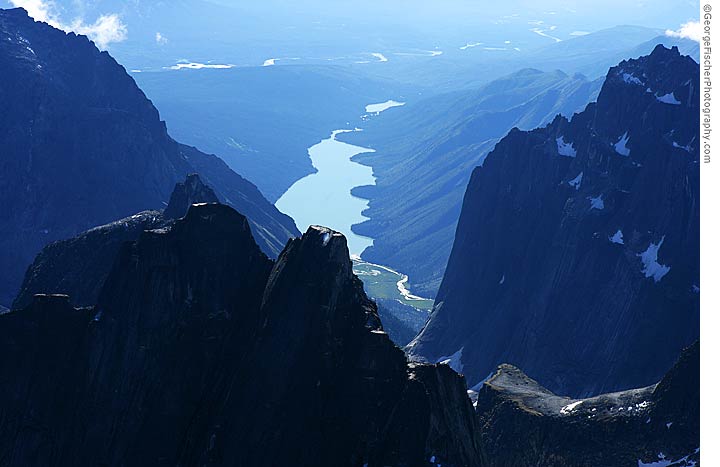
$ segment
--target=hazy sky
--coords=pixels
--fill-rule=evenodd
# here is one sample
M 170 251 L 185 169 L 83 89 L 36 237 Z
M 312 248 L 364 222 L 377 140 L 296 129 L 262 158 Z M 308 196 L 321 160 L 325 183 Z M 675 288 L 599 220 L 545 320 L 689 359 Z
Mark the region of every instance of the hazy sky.
M 392 41 L 425 36 L 435 42 L 471 40 L 481 32 L 486 36 L 496 33 L 520 38 L 519 34 L 538 29 L 548 41 L 569 39 L 576 33 L 591 32 L 618 25 L 636 25 L 678 31 L 685 23 L 698 20 L 700 3 L 696 0 L 646 0 L 638 1 L 616 0 L 588 1 L 550 0 L 545 1 L 511 0 L 502 2 L 481 0 L 277 0 L 0 0 L 6 6 L 23 6 L 34 17 L 62 29 L 88 35 L 102 48 L 125 41 L 170 46 L 177 40 L 195 41 L 225 33 L 223 41 L 253 38 L 267 41 L 306 41 L 317 44 L 337 41 L 337 37 L 327 32 L 331 28 L 337 28 L 356 41 L 366 35 L 369 42 L 387 40 Z
M 211 0 L 227 5 L 279 12 L 283 11 L 304 14 L 313 13 L 348 17 L 364 17 L 371 13 L 380 16 L 391 15 L 409 20 L 472 22 L 480 19 L 501 18 L 510 15 L 525 15 L 554 13 L 561 16 L 570 18 L 575 17 L 579 22 L 596 24 L 601 28 L 622 24 L 630 24 L 663 28 L 674 28 L 699 16 L 699 2 L 695 0 L 645 0 L 639 1 L 617 0 L 572 1 L 566 0 L 533 1 L 529 0 L 511 0 L 502 2 L 482 0 L 364 0 L 360 2 L 353 0 L 305 0 L 298 2 L 283 0 L 264 0 L 256 2 L 225 0 Z

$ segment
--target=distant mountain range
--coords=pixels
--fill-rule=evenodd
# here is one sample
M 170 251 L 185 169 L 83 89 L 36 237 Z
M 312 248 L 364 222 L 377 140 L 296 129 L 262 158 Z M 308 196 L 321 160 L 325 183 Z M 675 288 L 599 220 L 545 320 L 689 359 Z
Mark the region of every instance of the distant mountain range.
M 699 109 L 699 64 L 676 49 L 657 46 L 649 56 L 624 61 L 609 70 L 599 98 L 571 120 L 558 115 L 548 126 L 530 131 L 512 130 L 487 157 L 483 165 L 475 169 L 467 189 L 451 255 L 429 322 L 408 348 L 412 355 L 435 362 L 453 356 L 455 368 L 465 374 L 471 386 L 482 380 L 500 363 L 513 363 L 552 391 L 579 397 L 651 384 L 667 371 L 679 351 L 699 337 Z
M 176 142 L 169 137 L 156 109 L 121 66 L 106 53 L 101 53 L 85 37 L 64 33 L 29 18 L 23 9 L 0 10 L 0 102 L 4 103 L 0 121 L 0 201 L 5 207 L 0 213 L 0 303 L 9 305 L 17 291 L 26 268 L 43 246 L 53 241 L 70 237 L 84 230 L 148 209 L 162 209 L 176 183 L 191 173 L 199 173 L 223 201 L 245 212 L 261 248 L 269 255 L 276 256 L 290 237 L 299 234 L 291 218 L 282 214 L 262 196 L 255 186 L 230 169 L 222 160 Z
M 463 89 L 475 89 L 503 76 L 528 67 L 550 72 L 560 69 L 569 74 L 581 73 L 593 80 L 604 77 L 607 69 L 626 58 L 649 54 L 657 44 L 664 44 L 669 47 L 678 46 L 682 53 L 699 59 L 699 43 L 685 38 L 668 37 L 662 29 L 628 25 L 621 25 L 595 31 L 587 34 L 540 46 L 523 47 L 516 51 L 514 44 L 482 44 L 466 50 L 447 51 L 432 62 L 421 61 L 409 62 L 389 62 L 387 67 L 372 70 L 374 75 L 389 78 L 401 83 L 421 83 L 431 92 L 448 92 Z

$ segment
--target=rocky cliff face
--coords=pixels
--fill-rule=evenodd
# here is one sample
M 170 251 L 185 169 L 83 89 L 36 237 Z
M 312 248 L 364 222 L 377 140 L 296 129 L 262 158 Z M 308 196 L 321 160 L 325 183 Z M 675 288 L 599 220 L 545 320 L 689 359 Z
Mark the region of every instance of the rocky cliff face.
M 162 213 L 157 211 L 145 211 L 111 223 L 91 229 L 72 238 L 51 243 L 40 252 L 28 269 L 19 292 L 13 303 L 12 309 L 21 309 L 32 303 L 34 294 L 56 294 L 67 295 L 74 306 L 91 306 L 95 305 L 103 285 L 123 244 L 127 242 L 136 241 L 143 231 L 169 227 L 175 219 L 182 218 L 192 204 L 217 202 L 217 197 L 212 189 L 205 185 L 197 174 L 190 174 L 184 182 L 177 183 L 169 201 L 168 206 Z
M 432 456 L 444 465 L 480 465 L 477 423 L 461 377 L 444 365 L 408 365 L 402 351 L 394 346 L 382 328 L 375 304 L 367 298 L 352 268 L 344 236 L 322 227 L 311 227 L 304 236 L 290 241 L 275 263 L 265 256 L 255 242 L 247 219 L 229 207 L 219 204 L 196 204 L 180 219 L 151 230 L 144 230 L 136 241 L 123 244 L 94 307 L 73 309 L 67 296 L 36 295 L 28 307 L 0 315 L 0 374 L 13 377 L 0 379 L 0 447 L 6 465 L 426 465 Z
M 699 342 L 684 351 L 676 364 L 660 383 L 644 388 L 603 395 L 587 399 L 574 399 L 556 396 L 513 366 L 502 365 L 490 380 L 485 383 L 477 395 L 476 408 L 482 431 L 482 449 L 487 465 L 496 467 L 537 465 L 558 467 L 637 466 L 647 465 L 685 467 L 699 465 L 700 427 Z
M 52 241 L 67 238 L 87 229 L 148 209 L 161 209 L 176 183 L 190 173 L 199 172 L 222 200 L 246 213 L 259 243 L 267 254 L 277 255 L 289 237 L 298 233 L 291 219 L 278 212 L 253 185 L 232 171 L 221 160 L 177 143 L 169 137 L 156 109 L 138 88 L 132 78 L 105 52 L 100 52 L 86 37 L 66 34 L 43 23 L 35 23 L 22 9 L 0 10 L 0 104 L 3 110 L 0 120 L 0 202 L 4 207 L 0 215 L 0 303 L 9 304 L 16 292 L 26 267 L 41 248 Z
M 569 120 L 559 116 L 546 127 L 527 132 L 512 130 L 496 147 L 481 167 L 475 169 L 466 193 L 451 258 L 429 322 L 409 348 L 414 356 L 432 361 L 447 359 L 467 377 L 471 387 L 487 376 L 499 363 L 513 363 L 553 391 L 578 396 L 648 385 L 658 380 L 671 366 L 678 352 L 699 337 L 699 145 L 696 137 L 699 121 L 698 64 L 676 51 L 659 46 L 649 56 L 623 62 L 610 70 L 597 101 Z

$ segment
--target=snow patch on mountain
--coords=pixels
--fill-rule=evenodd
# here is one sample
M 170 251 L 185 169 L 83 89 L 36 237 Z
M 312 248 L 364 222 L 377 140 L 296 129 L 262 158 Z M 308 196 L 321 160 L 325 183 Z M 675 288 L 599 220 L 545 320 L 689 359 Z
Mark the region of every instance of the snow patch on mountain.
M 687 145 L 683 146 L 682 146 L 676 142 L 672 141 L 674 142 L 672 143 L 674 148 L 677 148 L 685 150 L 687 152 L 692 152 L 689 142 Z
M 644 82 L 635 76 L 631 73 L 624 72 L 623 71 L 622 76 L 623 81 L 629 84 L 634 84 L 642 86 L 644 86 Z
M 575 149 L 572 144 L 565 141 L 564 136 L 561 136 L 556 139 L 557 147 L 558 154 L 562 156 L 571 157 L 576 157 L 577 153 Z
M 670 266 L 663 265 L 658 262 L 658 253 L 665 239 L 664 235 L 658 244 L 652 243 L 651 242 L 645 252 L 636 255 L 640 257 L 643 264 L 643 269 L 642 271 L 646 278 L 652 277 L 657 284 L 670 270 Z
M 672 105 L 680 105 L 681 103 L 682 102 L 678 101 L 673 92 L 660 96 L 656 96 L 656 98 L 659 102 Z
M 675 460 L 670 459 L 662 453 L 658 453 L 658 461 L 647 463 L 642 462 L 642 460 L 638 459 L 638 467 L 668 467 L 672 465 L 681 465 L 687 467 L 694 467 L 698 464 L 694 461 L 689 459 L 693 454 L 699 453 L 699 447 L 695 452 L 684 457 L 679 459 Z
M 623 234 L 621 229 L 617 229 L 619 230 L 612 236 L 608 238 L 612 243 L 617 244 L 623 245 L 624 241 Z
M 614 147 L 616 152 L 621 155 L 626 157 L 630 155 L 630 149 L 626 145 L 629 139 L 628 132 L 624 132 L 626 133 L 615 143 Z
M 581 173 L 573 179 L 568 182 L 569 185 L 577 190 L 579 190 L 580 189 L 583 177 L 583 172 L 579 172 Z
M 567 405 L 561 408 L 560 413 L 564 415 L 570 414 L 573 411 L 580 405 L 585 401 L 580 400 Z
M 604 201 L 602 195 L 600 195 L 596 197 L 589 197 L 590 202 L 591 206 L 591 209 L 603 210 L 605 206 Z

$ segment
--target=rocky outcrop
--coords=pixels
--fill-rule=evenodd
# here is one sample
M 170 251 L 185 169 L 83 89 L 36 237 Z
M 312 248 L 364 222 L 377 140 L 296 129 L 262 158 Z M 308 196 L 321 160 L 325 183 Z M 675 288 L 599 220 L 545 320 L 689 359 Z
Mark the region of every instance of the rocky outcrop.
M 32 20 L 23 9 L 0 10 L 0 102 L 3 110 L 0 117 L 0 202 L 4 207 L 0 213 L 0 304 L 8 305 L 16 294 L 26 268 L 42 247 L 54 241 L 71 237 L 83 231 L 146 210 L 162 210 L 176 182 L 184 180 L 188 173 L 199 173 L 221 200 L 246 214 L 259 244 L 268 255 L 277 256 L 289 237 L 298 234 L 292 219 L 278 212 L 252 184 L 231 170 L 219 159 L 178 143 L 169 137 L 156 109 L 121 66 L 105 52 L 100 52 L 86 37 L 64 32 Z
M 184 216 L 191 205 L 199 203 L 218 203 L 219 201 L 213 190 L 203 183 L 198 174 L 190 174 L 185 181 L 177 184 L 163 213 L 164 217 L 171 219 L 177 219 Z
M 123 243 L 137 240 L 143 231 L 158 228 L 165 224 L 165 220 L 159 211 L 145 211 L 109 224 L 91 229 L 70 239 L 54 242 L 44 247 L 27 270 L 18 295 L 13 302 L 12 309 L 21 309 L 32 303 L 34 295 L 43 293 L 67 295 L 74 306 L 91 306 L 97 303 L 97 299 L 104 282 Z
M 598 466 L 621 467 L 645 465 L 682 467 L 699 465 L 700 427 L 699 342 L 684 350 L 678 362 L 658 384 L 643 388 L 602 395 L 587 399 L 573 399 L 555 395 L 511 365 L 501 365 L 492 378 L 484 384 L 477 395 L 476 409 L 482 432 L 482 451 L 488 466 L 501 467 L 534 465 L 560 467 L 594 467 Z
M 36 295 L 30 306 L 0 316 L 0 374 L 11 377 L 0 379 L 0 447 L 6 465 L 398 465 L 425 465 L 432 456 L 447 465 L 480 465 L 478 430 L 463 378 L 444 365 L 408 365 L 405 355 L 384 333 L 375 304 L 366 297 L 359 279 L 353 273 L 345 238 L 340 233 L 313 226 L 300 238 L 291 240 L 276 262 L 267 258 L 255 243 L 247 218 L 222 204 L 194 204 L 184 217 L 158 228 L 141 232 L 137 241 L 124 243 L 101 290 L 96 307 L 74 309 L 67 298 Z
M 189 206 L 196 203 L 217 202 L 217 198 L 213 190 L 203 183 L 197 174 L 190 174 L 185 181 L 177 184 L 171 196 L 165 212 L 145 211 L 109 224 L 91 229 L 72 238 L 52 243 L 42 250 L 28 269 L 18 295 L 13 303 L 13 309 L 24 308 L 31 303 L 35 294 L 67 294 L 74 306 L 95 306 L 102 287 L 124 242 L 136 241 L 143 231 L 168 227 L 173 220 L 184 216 Z
M 610 70 L 597 101 L 569 120 L 559 116 L 546 127 L 527 132 L 515 129 L 499 142 L 482 167 L 476 167 L 466 193 L 451 258 L 429 322 L 409 348 L 414 357 L 432 361 L 454 356 L 455 368 L 465 374 L 472 387 L 502 363 L 515 364 L 552 391 L 579 397 L 652 384 L 665 374 L 682 348 L 699 338 L 699 222 L 698 63 L 674 50 L 658 46 L 649 56 L 623 62 Z

